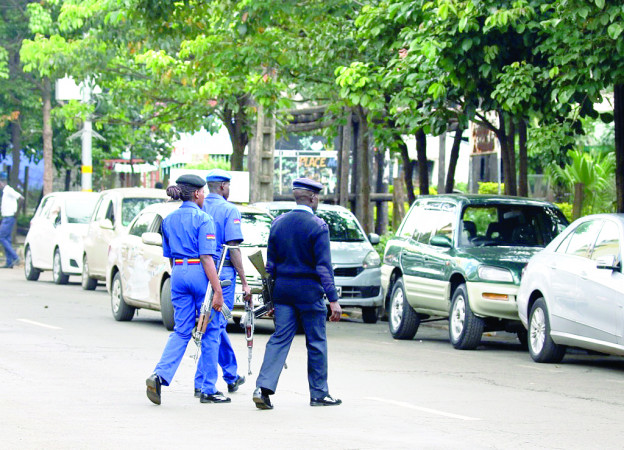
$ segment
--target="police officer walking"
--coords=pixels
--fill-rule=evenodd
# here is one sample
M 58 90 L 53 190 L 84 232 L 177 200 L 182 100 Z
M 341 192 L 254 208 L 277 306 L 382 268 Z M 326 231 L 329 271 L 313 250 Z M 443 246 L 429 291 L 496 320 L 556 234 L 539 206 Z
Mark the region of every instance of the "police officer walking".
M 163 255 L 169 259 L 172 266 L 171 283 L 171 299 L 174 310 L 175 327 L 168 340 L 161 358 L 152 374 L 146 381 L 148 398 L 155 404 L 161 404 L 161 385 L 169 386 L 184 355 L 204 299 L 209 281 L 214 292 L 212 318 L 202 339 L 202 351 L 198 366 L 202 372 L 212 366 L 216 369 L 217 342 L 220 330 L 218 321 L 224 317 L 219 312 L 223 304 L 222 290 L 213 258 L 216 253 L 215 225 L 212 218 L 201 209 L 204 201 L 204 179 L 195 175 L 182 175 L 176 181 L 176 185 L 167 187 L 167 194 L 174 200 L 183 200 L 182 205 L 164 219 L 162 226 L 163 244 Z M 231 401 L 215 390 L 210 392 L 202 391 L 201 402 L 222 403 Z
M 276 218 L 272 224 L 268 244 L 266 268 L 274 280 L 273 298 L 275 321 L 275 332 L 268 341 L 262 366 L 256 382 L 253 400 L 258 409 L 273 409 L 269 396 L 275 393 L 279 377 L 286 360 L 289 349 L 299 325 L 302 325 L 305 333 L 308 358 L 308 378 L 311 406 L 326 406 L 341 405 L 341 400 L 330 397 L 327 381 L 328 366 L 327 361 L 326 311 L 323 295 L 328 296 L 331 312 L 330 321 L 340 321 L 341 311 L 335 286 L 331 261 L 329 232 L 327 224 L 314 213 L 318 206 L 318 195 L 323 185 L 307 178 L 298 178 L 293 183 L 293 193 L 297 206 L 291 211 Z
M 226 255 L 220 276 L 220 280 L 229 280 L 231 284 L 223 287 L 223 297 L 225 305 L 233 310 L 237 272 L 240 278 L 245 301 L 251 301 L 251 291 L 246 279 L 243 267 L 241 252 L 238 246 L 243 240 L 241 228 L 241 213 L 235 205 L 227 201 L 230 191 L 231 174 L 221 169 L 213 169 L 207 175 L 206 179 L 210 194 L 205 198 L 202 210 L 212 216 L 215 223 L 216 231 L 216 246 L 215 263 L 218 264 L 224 250 L 224 245 L 232 246 Z M 218 362 L 222 369 L 224 379 L 230 393 L 236 392 L 245 381 L 245 377 L 237 374 L 237 360 L 226 330 L 227 321 L 222 320 L 220 330 L 220 338 L 218 356 Z M 195 379 L 195 392 L 198 397 L 203 386 L 203 390 L 213 390 L 214 384 L 204 382 L 203 375 L 198 369 Z M 216 366 L 207 368 L 210 378 L 218 378 Z

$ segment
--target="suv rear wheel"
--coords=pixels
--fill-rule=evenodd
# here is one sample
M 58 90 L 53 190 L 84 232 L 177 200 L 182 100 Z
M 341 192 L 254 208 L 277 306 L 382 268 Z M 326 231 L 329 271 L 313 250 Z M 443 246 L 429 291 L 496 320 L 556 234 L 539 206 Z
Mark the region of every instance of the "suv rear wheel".
M 470 308 L 466 285 L 461 283 L 456 289 L 453 295 L 449 320 L 449 336 L 451 342 L 455 349 L 468 350 L 475 349 L 480 343 L 484 327 L 484 320 L 474 315 Z
M 418 329 L 420 322 L 420 317 L 409 304 L 406 299 L 404 286 L 402 278 L 398 278 L 394 284 L 390 300 L 389 316 L 388 321 L 390 331 L 394 339 L 412 339 L 415 335 Z
M 25 252 L 25 263 L 24 267 L 26 279 L 30 281 L 35 281 L 39 278 L 41 271 L 33 266 L 32 259 L 32 251 L 28 245 Z
M 67 284 L 69 279 L 69 275 L 65 274 L 62 270 L 62 262 L 60 252 L 61 251 L 57 248 L 54 253 L 53 260 L 53 279 L 54 283 L 60 285 Z

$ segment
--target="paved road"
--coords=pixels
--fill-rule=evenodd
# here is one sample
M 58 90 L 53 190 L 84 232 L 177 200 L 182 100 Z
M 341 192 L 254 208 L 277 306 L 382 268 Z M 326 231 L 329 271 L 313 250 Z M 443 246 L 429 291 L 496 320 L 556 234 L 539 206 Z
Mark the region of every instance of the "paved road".
M 308 404 L 304 337 L 296 336 L 271 412 L 256 410 L 251 400 L 253 385 L 272 326 L 265 322 L 256 332 L 253 374 L 228 405 L 201 404 L 193 398 L 194 348 L 190 347 L 171 386 L 164 389 L 162 406 L 155 406 L 146 399 L 144 381 L 156 364 L 168 335 L 157 312 L 142 311 L 132 322 L 116 323 L 111 316 L 108 296 L 101 285 L 95 292 L 82 292 L 77 279 L 67 286 L 55 286 L 46 272 L 38 282 L 26 282 L 20 270 L 0 270 L 0 435 L 2 448 L 190 448 L 340 448 L 351 449 L 406 448 L 447 449 L 621 448 L 624 436 L 621 420 L 624 403 L 624 359 L 573 353 L 557 365 L 536 365 L 511 334 L 487 336 L 479 350 L 460 352 L 450 347 L 444 322 L 422 326 L 413 342 L 391 340 L 385 322 L 369 326 L 351 318 L 329 325 L 331 394 L 345 401 L 340 407 L 312 408 Z M 232 338 L 243 373 L 247 372 L 244 335 L 232 326 Z

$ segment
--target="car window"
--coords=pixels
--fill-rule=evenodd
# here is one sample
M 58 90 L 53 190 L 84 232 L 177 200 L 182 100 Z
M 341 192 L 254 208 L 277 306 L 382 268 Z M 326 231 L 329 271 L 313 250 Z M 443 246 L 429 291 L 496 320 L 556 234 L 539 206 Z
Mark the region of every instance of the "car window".
M 267 214 L 245 213 L 241 213 L 241 229 L 244 239 L 240 246 L 253 247 L 260 246 L 265 247 L 267 246 L 270 229 L 273 218 Z
M 149 212 L 140 215 L 134 222 L 129 230 L 129 234 L 140 237 L 144 233 L 149 231 L 154 220 L 156 213 Z
M 591 256 L 591 259 L 595 260 L 606 257 L 614 257 L 616 261 L 620 261 L 620 253 L 619 230 L 618 226 L 613 222 L 607 220 L 600 231 Z
M 151 204 L 163 202 L 163 198 L 123 198 L 121 206 L 121 221 L 123 226 L 128 226 L 140 211 Z
M 500 205 L 470 205 L 465 208 L 462 215 L 462 225 L 459 245 L 463 247 L 478 246 L 529 246 L 542 247 L 546 245 L 566 227 L 567 221 L 563 215 L 554 208 L 547 206 L 498 204 Z
M 39 215 L 42 217 L 48 217 L 50 211 L 54 202 L 54 198 L 52 197 L 48 197 L 46 198 L 45 198 L 41 206 L 39 211 Z
M 84 224 L 88 223 L 93 212 L 95 204 L 93 198 L 73 198 L 65 200 L 65 212 L 67 217 L 68 223 L 73 223 Z
M 355 217 L 349 211 L 329 210 L 317 210 L 316 214 L 326 222 L 329 229 L 330 241 L 339 242 L 362 242 L 366 240 L 364 233 L 361 230 Z
M 455 209 L 454 205 L 437 202 L 424 205 L 421 210 L 420 219 L 417 223 L 414 238 L 418 242 L 428 245 L 432 237 L 439 234 L 449 237 L 452 241 L 453 231 L 453 224 L 455 216 Z
M 100 200 L 100 201 L 97 206 L 97 209 L 94 215 L 94 219 L 97 221 L 100 221 L 106 218 L 106 214 L 109 209 L 111 202 L 110 197 L 106 196 Z
M 417 223 L 422 211 L 418 202 L 409 210 L 407 215 L 404 219 L 400 228 L 397 234 L 398 236 L 406 238 L 412 238 L 415 232 Z
M 596 236 L 601 228 L 603 221 L 601 220 L 595 220 L 581 223 L 571 234 L 567 248 L 561 249 L 567 254 L 587 258 L 589 257 L 589 252 L 596 239 Z

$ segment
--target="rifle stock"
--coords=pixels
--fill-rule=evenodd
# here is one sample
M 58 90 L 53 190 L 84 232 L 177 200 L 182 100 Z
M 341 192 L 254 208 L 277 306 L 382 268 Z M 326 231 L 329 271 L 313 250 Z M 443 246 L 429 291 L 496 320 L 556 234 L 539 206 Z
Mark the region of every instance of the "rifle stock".
M 253 311 L 255 318 L 261 317 L 269 313 L 273 310 L 273 304 L 272 295 L 273 281 L 270 275 L 266 270 L 263 256 L 261 251 L 258 251 L 248 256 L 249 259 L 261 276 L 262 284 L 261 294 L 263 299 L 264 304 L 260 306 Z

